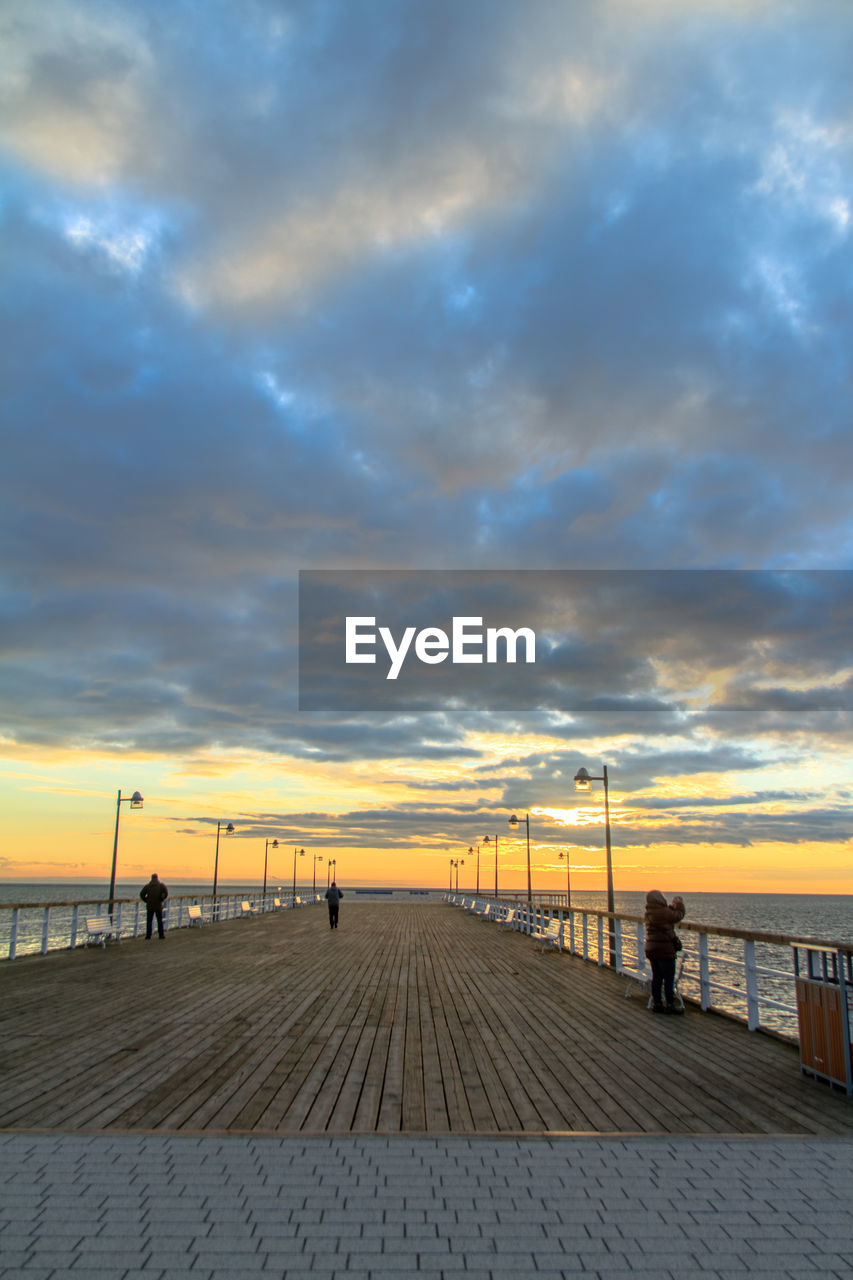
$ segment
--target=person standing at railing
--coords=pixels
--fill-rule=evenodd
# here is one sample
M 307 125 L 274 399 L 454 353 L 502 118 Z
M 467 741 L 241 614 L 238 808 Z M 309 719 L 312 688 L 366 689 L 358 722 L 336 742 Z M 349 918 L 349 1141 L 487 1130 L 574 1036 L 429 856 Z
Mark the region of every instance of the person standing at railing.
M 158 930 L 158 935 L 161 940 L 165 938 L 163 918 L 163 907 L 169 892 L 167 886 L 160 881 L 156 873 L 152 873 L 151 880 L 140 890 L 140 898 L 145 902 L 147 911 L 146 934 L 146 941 L 152 937 L 152 931 L 153 921 L 156 915 Z
M 682 898 L 676 895 L 668 905 L 661 891 L 654 890 L 647 893 L 645 916 L 645 954 L 650 963 L 652 971 L 652 1011 L 656 1013 L 683 1014 L 683 1008 L 676 1005 L 674 988 L 677 952 L 680 948 L 674 926 L 684 918 L 686 908 Z

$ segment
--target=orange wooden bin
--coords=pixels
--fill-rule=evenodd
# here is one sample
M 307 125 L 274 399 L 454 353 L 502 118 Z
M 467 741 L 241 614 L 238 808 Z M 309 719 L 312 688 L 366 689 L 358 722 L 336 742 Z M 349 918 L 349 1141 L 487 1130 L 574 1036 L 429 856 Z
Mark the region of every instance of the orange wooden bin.
M 851 1041 L 851 1003 L 853 996 L 853 955 L 844 949 L 792 943 L 795 976 L 801 1067 L 803 1073 L 845 1089 L 848 1096 L 853 1095 L 853 1045 Z

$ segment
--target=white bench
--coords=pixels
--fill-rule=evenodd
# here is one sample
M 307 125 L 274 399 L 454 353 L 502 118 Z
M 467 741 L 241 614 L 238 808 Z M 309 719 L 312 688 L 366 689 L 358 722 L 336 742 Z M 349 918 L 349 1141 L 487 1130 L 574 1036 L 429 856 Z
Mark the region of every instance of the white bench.
M 501 927 L 507 929 L 517 929 L 517 908 L 513 908 L 506 909 L 506 913 L 501 920 Z
M 248 900 L 241 901 L 241 913 L 243 916 L 255 914 L 255 908 L 253 908 Z
M 534 929 L 531 935 L 534 939 L 541 941 L 541 952 L 544 952 L 546 946 L 550 945 L 562 951 L 563 924 L 559 919 L 552 916 L 544 927 Z
M 203 925 L 203 915 L 201 905 L 189 905 L 187 910 L 189 926 L 197 925 L 199 926 Z
M 281 908 L 282 904 L 280 898 L 276 897 L 273 900 L 273 906 L 276 910 Z
M 113 923 L 109 916 L 87 917 L 85 921 L 87 935 L 84 945 L 88 946 L 93 943 L 98 944 L 105 947 L 107 938 L 113 938 Z

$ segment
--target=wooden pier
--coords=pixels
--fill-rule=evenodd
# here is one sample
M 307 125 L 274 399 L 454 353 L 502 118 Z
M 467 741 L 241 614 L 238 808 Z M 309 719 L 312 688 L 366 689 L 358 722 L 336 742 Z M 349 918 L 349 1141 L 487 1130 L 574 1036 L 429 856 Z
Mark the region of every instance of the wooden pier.
M 288 1132 L 790 1134 L 853 1135 L 853 1105 L 842 1095 L 800 1076 L 797 1048 L 723 1018 L 689 1009 L 683 1018 L 652 1017 L 640 997 L 625 999 L 625 982 L 610 971 L 554 951 L 543 954 L 530 939 L 444 905 L 353 902 L 345 897 L 338 931 L 329 931 L 326 910 L 319 906 L 174 931 L 169 936 L 18 959 L 0 965 L 0 1129 Z

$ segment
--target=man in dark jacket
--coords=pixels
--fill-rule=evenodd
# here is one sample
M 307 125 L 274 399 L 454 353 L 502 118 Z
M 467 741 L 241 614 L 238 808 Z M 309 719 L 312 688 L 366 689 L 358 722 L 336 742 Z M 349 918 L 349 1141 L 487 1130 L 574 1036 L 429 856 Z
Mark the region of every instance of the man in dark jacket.
M 684 1009 L 675 1004 L 674 985 L 677 952 L 675 926 L 685 916 L 685 904 L 680 896 L 675 896 L 668 906 L 661 891 L 654 890 L 647 893 L 645 917 L 645 954 L 651 964 L 653 1011 L 659 1013 L 682 1014 Z M 665 997 L 666 1005 L 662 999 L 662 993 Z
M 343 895 L 342 891 L 339 890 L 334 880 L 326 892 L 325 897 L 328 903 L 330 928 L 334 929 L 338 927 L 339 902 Z
M 149 883 L 144 886 L 140 892 L 140 898 L 145 902 L 147 910 L 146 939 L 151 939 L 153 920 L 156 915 L 159 939 L 164 939 L 165 935 L 163 919 L 163 905 L 168 895 L 168 889 L 165 884 L 160 881 L 156 873 L 152 873 Z

